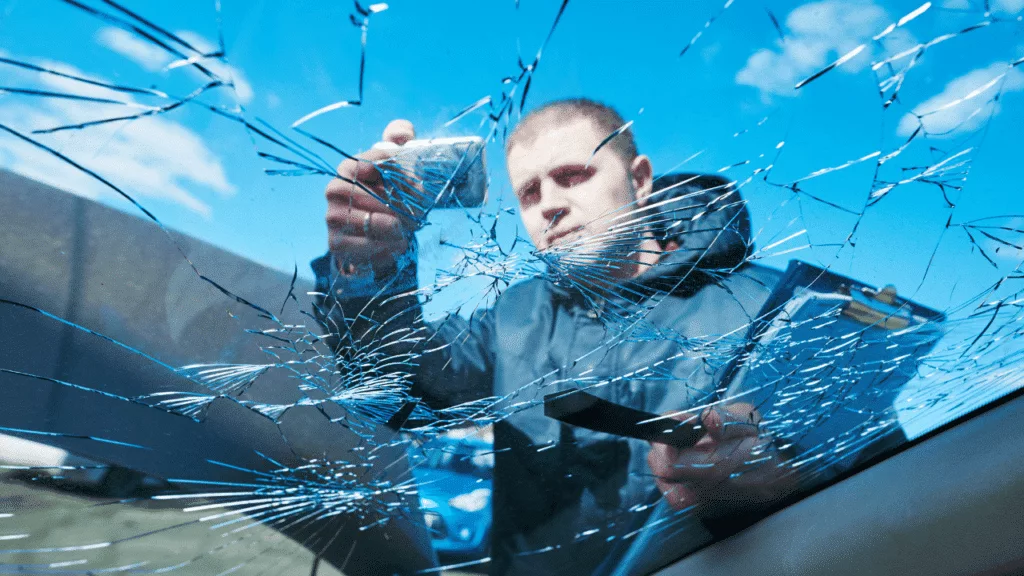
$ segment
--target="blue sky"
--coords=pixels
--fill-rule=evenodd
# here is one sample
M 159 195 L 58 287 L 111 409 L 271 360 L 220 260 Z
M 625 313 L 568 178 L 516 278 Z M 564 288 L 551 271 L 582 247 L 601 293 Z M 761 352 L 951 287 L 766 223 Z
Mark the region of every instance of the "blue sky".
M 943 310 L 959 303 L 1006 274 L 1021 261 L 1020 251 L 1001 247 L 996 269 L 974 250 L 962 230 L 945 230 L 946 222 L 1024 213 L 1015 171 L 1022 112 L 1020 70 L 1006 66 L 1023 55 L 1018 15 L 1024 7 L 1020 0 L 993 0 L 993 25 L 930 47 L 907 75 L 898 102 L 883 111 L 877 85 L 888 70 L 872 71 L 871 63 L 985 19 L 980 2 L 941 0 L 876 44 L 869 39 L 922 5 L 919 1 L 830 0 L 806 3 L 738 0 L 727 9 L 715 2 L 570 2 L 533 79 L 526 108 L 557 97 L 588 96 L 616 106 L 633 125 L 641 151 L 651 155 L 655 168 L 713 172 L 749 160 L 722 173 L 745 184 L 760 247 L 799 234 L 766 252 L 766 262 L 779 266 L 798 256 L 875 284 L 894 283 L 902 292 Z M 186 106 L 159 118 L 40 138 L 123 186 L 167 224 L 272 267 L 311 276 L 306 263 L 325 250 L 325 177 L 272 177 L 244 130 L 197 107 Z M 485 133 L 479 112 L 445 128 L 457 111 L 486 95 L 499 96 L 503 77 L 518 73 L 517 57 L 530 62 L 549 29 L 559 2 L 530 0 L 428 2 L 397 0 L 370 20 L 363 105 L 321 115 L 303 126 L 351 153 L 369 147 L 392 117 L 412 119 L 422 136 Z M 248 119 L 260 118 L 284 130 L 295 120 L 324 105 L 357 97 L 360 31 L 349 23 L 350 3 L 223 1 L 222 18 L 228 64 L 210 64 L 236 80 L 236 93 L 211 92 L 203 98 L 213 105 L 243 104 Z M 166 70 L 172 59 L 154 47 L 57 0 L 34 1 L 0 0 L 0 51 L 8 57 L 77 71 L 91 77 L 185 94 L 203 83 L 189 67 Z M 897 148 L 917 125 L 910 111 L 924 112 L 929 138 L 919 138 L 881 169 L 886 180 L 908 179 L 865 213 L 854 245 L 837 249 L 855 225 L 856 217 L 765 183 L 753 172 L 773 163 L 772 182 L 789 182 L 876 152 L 882 157 Z M 1 137 L 0 164 L 131 212 L 131 207 L 96 184 L 6 137 Z M 105 116 L 110 108 L 0 94 L 0 122 L 25 130 Z M 174 3 L 128 2 L 129 6 L 194 43 L 213 45 L 218 32 L 214 2 L 188 0 Z M 878 157 L 802 182 L 803 191 L 854 210 L 864 208 Z M 434 246 L 443 228 L 446 238 L 465 242 L 471 235 L 464 213 L 439 213 L 422 233 L 424 282 L 459 255 Z M 948 192 L 956 207 L 951 209 L 936 186 L 920 182 L 921 169 L 961 152 L 949 163 L 968 176 L 962 192 Z M 512 205 L 499 143 L 490 148 L 491 210 Z M 80 90 L 84 88 L 4 67 L 0 85 Z M 798 91 L 793 84 L 867 40 L 861 55 Z M 517 218 L 507 213 L 498 228 L 506 242 L 516 232 Z M 453 306 L 455 296 L 434 302 L 437 309 Z M 702 34 L 684 56 L 678 55 L 699 30 Z M 1017 225 L 1024 220 L 1008 217 L 1000 222 Z M 993 251 L 996 243 L 980 238 Z
M 777 143 L 786 141 L 771 178 L 781 183 L 880 150 L 891 151 L 914 125 L 907 110 L 939 107 L 986 83 L 1022 54 L 1016 24 L 1004 22 L 932 48 L 906 78 L 901 101 L 883 113 L 870 61 L 983 19 L 979 6 L 953 1 L 939 2 L 891 36 L 886 50 L 872 45 L 858 58 L 797 92 L 791 86 L 921 4 L 917 2 L 832 1 L 812 3 L 739 2 L 725 10 L 716 2 L 571 3 L 545 52 L 529 93 L 528 107 L 555 97 L 584 95 L 611 103 L 632 121 L 641 150 L 652 156 L 656 169 L 668 169 L 698 153 L 680 169 L 710 171 L 750 159 L 751 163 L 724 173 L 741 181 L 774 159 Z M 325 246 L 323 177 L 267 177 L 250 139 L 239 126 L 187 106 L 152 122 L 69 133 L 46 140 L 122 184 L 167 224 L 274 267 L 309 274 L 305 263 Z M 517 72 L 516 56 L 531 60 L 555 17 L 557 2 L 420 2 L 397 0 L 370 22 L 363 106 L 338 110 L 314 119 L 305 126 L 350 152 L 369 147 L 391 117 L 409 117 L 424 135 L 483 133 L 474 114 L 446 129 L 444 125 L 459 109 L 502 88 L 500 78 Z M 250 118 L 261 118 L 283 129 L 314 108 L 356 96 L 360 31 L 348 22 L 349 4 L 224 1 L 222 16 L 228 57 L 238 94 L 210 94 L 207 101 L 228 105 L 237 96 Z M 34 3 L 1 1 L 0 48 L 11 58 L 69 66 L 91 76 L 185 94 L 201 84 L 188 68 L 163 70 L 171 59 L 150 45 L 56 0 Z M 927 165 L 930 145 L 950 151 L 974 147 L 970 175 L 953 220 L 1024 212 L 1010 173 L 1020 116 L 1019 71 L 1011 68 L 1004 82 L 933 117 L 936 130 L 946 130 L 981 108 L 953 137 L 922 138 L 889 166 Z M 816 260 L 870 281 L 916 287 L 950 212 L 935 186 L 913 183 L 898 188 L 865 216 L 856 249 L 807 249 L 770 260 L 782 266 L 790 256 Z M 744 188 L 764 245 L 805 228 L 813 246 L 843 240 L 855 219 L 755 181 Z M 174 3 L 128 3 L 149 18 L 198 42 L 216 39 L 217 20 L 212 1 Z M 75 174 L 52 168 L 8 139 L 0 142 L 0 163 L 128 210 L 126 204 Z M 860 209 L 871 183 L 873 160 L 806 182 L 805 190 L 850 208 Z M 103 114 L 10 95 L 0 97 L 0 114 L 9 125 L 36 128 L 36 123 Z M 980 256 L 971 257 L 965 235 L 953 233 L 940 244 L 939 257 L 973 272 L 957 290 L 977 290 L 980 277 L 991 281 L 995 272 Z M 510 201 L 500 147 L 489 153 L 493 200 Z M 917 296 L 941 308 L 950 304 L 949 283 L 936 278 Z M 6 84 L 40 86 L 40 79 L 5 68 Z M 994 3 L 998 16 L 1013 19 L 1021 7 L 1011 0 Z M 435 220 L 453 230 L 465 227 L 459 215 L 444 214 Z M 993 122 L 989 101 L 1000 87 L 1004 90 Z M 678 53 L 700 29 L 704 33 L 683 57 Z M 808 243 L 799 238 L 778 247 L 773 253 Z M 514 234 L 515 218 L 504 219 L 503 232 Z M 787 40 L 781 40 L 768 11 L 779 21 Z M 1017 253 L 999 262 L 1015 266 Z M 703 23 L 721 13 L 706 31 Z

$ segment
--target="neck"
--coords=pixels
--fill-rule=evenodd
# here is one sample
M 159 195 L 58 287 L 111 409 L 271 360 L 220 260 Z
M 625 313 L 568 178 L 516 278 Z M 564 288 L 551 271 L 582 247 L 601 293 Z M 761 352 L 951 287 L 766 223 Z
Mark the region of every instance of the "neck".
M 630 255 L 631 262 L 627 264 L 625 263 L 619 267 L 611 274 L 613 278 L 620 281 L 635 278 L 645 273 L 653 267 L 661 258 L 665 251 L 655 239 L 648 237 L 643 240 L 634 253 Z
M 567 270 L 572 279 L 573 283 L 602 292 L 612 285 L 622 283 L 639 276 L 645 273 L 658 263 L 666 251 L 653 237 L 648 236 L 642 239 L 640 243 L 627 256 L 623 257 L 613 265 L 597 267 L 590 267 L 589 274 L 582 277 Z

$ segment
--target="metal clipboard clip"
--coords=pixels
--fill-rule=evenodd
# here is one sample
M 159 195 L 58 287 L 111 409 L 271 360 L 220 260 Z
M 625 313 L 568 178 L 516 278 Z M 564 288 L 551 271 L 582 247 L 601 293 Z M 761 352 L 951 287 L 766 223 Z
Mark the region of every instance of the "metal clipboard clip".
M 843 290 L 851 299 L 843 308 L 842 315 L 862 324 L 887 330 L 902 330 L 923 319 L 915 318 L 897 298 L 897 292 L 895 286 L 888 285 L 877 291 L 867 287 Z

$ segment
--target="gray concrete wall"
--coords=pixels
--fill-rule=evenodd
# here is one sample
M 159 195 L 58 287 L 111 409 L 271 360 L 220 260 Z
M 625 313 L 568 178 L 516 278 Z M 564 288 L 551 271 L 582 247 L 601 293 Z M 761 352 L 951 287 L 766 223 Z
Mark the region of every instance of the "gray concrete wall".
M 213 362 L 260 363 L 269 359 L 258 347 L 271 341 L 245 331 L 275 326 L 200 279 L 165 232 L 153 223 L 8 172 L 0 171 L 0 298 L 33 306 L 136 348 L 172 366 Z M 215 400 L 203 422 L 29 377 L 0 373 L 0 426 L 70 434 L 85 434 L 144 445 L 148 450 L 121 447 L 83 439 L 50 438 L 46 442 L 92 459 L 128 467 L 164 478 L 193 478 L 251 481 L 254 476 L 207 463 L 211 459 L 260 470 L 271 466 L 255 449 L 287 465 L 301 462 L 296 456 L 348 459 L 357 437 L 311 408 L 291 409 L 278 425 L 228 400 Z M 0 303 L 0 367 L 70 382 L 127 397 L 161 391 L 205 391 L 167 369 L 95 336 L 22 308 Z M 192 238 L 172 232 L 173 238 L 200 271 L 232 292 L 277 314 L 289 291 L 291 277 Z M 383 540 L 385 529 L 359 534 L 368 557 L 353 556 L 348 572 L 356 571 L 361 561 L 376 562 L 372 550 L 422 565 L 432 556 L 425 534 L 408 525 L 390 530 L 408 541 L 402 546 Z M 272 372 L 259 380 L 246 396 L 264 401 L 289 402 L 299 398 L 295 380 Z M 290 303 L 280 318 L 287 323 L 312 324 L 299 310 L 310 310 L 309 283 L 299 280 L 294 291 L 300 303 Z M 347 553 L 356 534 L 351 532 L 335 544 Z M 403 467 L 395 466 L 388 472 L 401 475 Z

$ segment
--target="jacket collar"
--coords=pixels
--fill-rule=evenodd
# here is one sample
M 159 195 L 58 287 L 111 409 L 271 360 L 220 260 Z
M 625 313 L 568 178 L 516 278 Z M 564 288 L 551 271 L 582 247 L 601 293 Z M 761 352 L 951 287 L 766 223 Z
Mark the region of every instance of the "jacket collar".
M 706 285 L 719 282 L 744 263 L 752 249 L 750 218 L 746 205 L 733 183 L 719 176 L 689 173 L 674 173 L 655 178 L 655 189 L 649 202 L 657 206 L 658 214 L 653 232 L 663 248 L 673 241 L 679 249 L 665 252 L 656 264 L 637 277 L 617 284 L 606 290 L 587 289 L 573 284 L 566 278 L 553 279 L 550 283 L 554 299 L 592 308 L 602 299 L 622 299 L 638 304 L 654 296 L 669 294 L 684 297 L 690 296 Z

